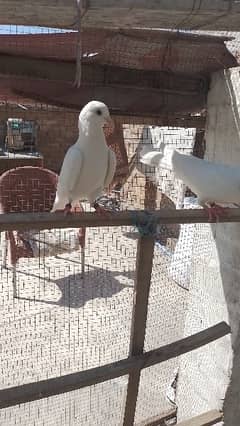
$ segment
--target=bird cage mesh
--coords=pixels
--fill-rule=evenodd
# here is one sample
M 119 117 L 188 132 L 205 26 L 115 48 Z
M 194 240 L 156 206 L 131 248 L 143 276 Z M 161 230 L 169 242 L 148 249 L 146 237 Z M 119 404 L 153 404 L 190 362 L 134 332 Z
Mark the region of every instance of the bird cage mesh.
M 117 169 L 111 186 L 97 201 L 111 212 L 129 210 L 132 214 L 132 226 L 86 228 L 84 271 L 79 229 L 28 230 L 24 233 L 15 231 L 14 238 L 5 232 L 1 232 L 1 292 L 0 351 L 1 390 L 12 387 L 87 370 L 128 358 L 136 271 L 137 241 L 145 230 L 138 226 L 136 210 L 175 209 L 181 207 L 196 208 L 196 199 L 170 171 L 145 166 L 140 161 L 141 151 L 149 148 L 158 149 L 162 142 L 187 154 L 194 153 L 201 157 L 204 150 L 203 128 L 205 121 L 205 105 L 209 73 L 226 66 L 233 66 L 235 61 L 221 39 L 165 32 L 160 35 L 153 31 L 121 30 L 87 30 L 83 32 L 82 81 L 79 90 L 73 87 L 75 69 L 77 33 L 43 28 L 2 27 L 0 31 L 1 56 L 8 59 L 6 67 L 2 69 L 0 83 L 0 142 L 3 147 L 0 156 L 0 181 L 6 173 L 19 167 L 45 168 L 58 176 L 67 148 L 77 140 L 79 110 L 90 100 L 97 97 L 107 103 L 115 122 L 115 133 L 107 138 L 107 143 L 117 156 Z M 159 224 L 156 233 L 144 352 L 178 340 L 183 336 L 190 281 L 192 280 L 193 242 L 196 235 L 196 225 Z M 128 375 L 76 390 L 0 410 L 0 422 L 1 426 L 22 425 L 85 425 L 121 425 L 123 421 L 128 381 Z M 135 425 L 167 412 L 173 412 L 172 417 L 176 417 L 176 383 L 180 361 L 178 357 L 142 370 L 135 417 Z M 23 177 L 9 188 L 7 196 L 1 194 L 1 213 L 50 211 L 46 199 L 50 193 L 36 172 L 31 187 L 32 201 Z M 36 124 L 38 131 L 37 144 L 28 152 L 11 152 L 4 140 L 6 136 L 6 124 L 10 118 Z M 85 199 L 82 206 L 86 212 L 92 209 Z M 119 94 L 111 88 L 115 85 L 120 90 Z M 19 254 L 22 247 L 26 253 L 23 257 Z M 146 91 L 140 96 L 140 86 Z M 162 87 L 161 98 L 157 90 Z M 6 209 L 6 196 L 10 201 Z M 204 246 L 208 244 L 203 234 Z

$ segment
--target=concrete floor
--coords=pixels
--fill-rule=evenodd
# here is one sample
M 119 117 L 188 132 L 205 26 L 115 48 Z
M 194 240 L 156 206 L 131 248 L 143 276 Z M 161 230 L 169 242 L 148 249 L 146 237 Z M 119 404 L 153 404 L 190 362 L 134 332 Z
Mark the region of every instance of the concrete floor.
M 86 274 L 84 281 L 81 277 L 80 250 L 64 256 L 64 259 L 52 257 L 41 259 L 21 259 L 18 264 L 17 283 L 19 298 L 13 300 L 12 277 L 11 269 L 2 268 L 0 290 L 0 385 L 1 389 L 87 369 L 115 361 L 128 356 L 137 239 L 131 228 L 117 228 L 87 229 Z M 0 410 L 0 425 L 48 426 L 77 425 L 91 426 L 120 425 L 124 409 L 125 394 L 127 383 L 127 376 L 62 395 L 6 409 Z M 168 258 L 156 246 L 155 250 L 145 347 L 147 351 L 182 337 L 186 299 L 186 291 L 178 286 L 169 277 L 167 271 Z M 172 407 L 165 396 L 179 362 L 175 359 L 145 370 L 142 374 L 136 417 L 137 422 L 168 410 Z

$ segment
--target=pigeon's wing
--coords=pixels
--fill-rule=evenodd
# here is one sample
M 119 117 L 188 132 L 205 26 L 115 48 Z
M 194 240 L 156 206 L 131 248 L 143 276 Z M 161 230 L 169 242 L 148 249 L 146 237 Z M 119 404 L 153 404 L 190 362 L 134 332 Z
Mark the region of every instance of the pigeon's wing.
M 70 195 L 73 192 L 76 185 L 79 180 L 81 172 L 82 165 L 83 159 L 82 154 L 79 148 L 71 147 L 67 152 L 65 156 L 60 174 L 58 187 L 63 192 Z
M 104 187 L 106 187 L 110 185 L 113 179 L 115 173 L 117 161 L 116 160 L 116 156 L 114 152 L 110 149 L 108 149 L 108 166 L 106 176 L 105 175 Z

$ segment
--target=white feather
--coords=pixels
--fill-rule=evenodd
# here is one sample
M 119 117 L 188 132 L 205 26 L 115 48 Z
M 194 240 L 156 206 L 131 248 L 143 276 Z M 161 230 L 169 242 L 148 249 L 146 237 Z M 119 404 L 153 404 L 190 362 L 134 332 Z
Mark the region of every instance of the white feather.
M 110 117 L 108 109 L 102 102 L 92 101 L 84 107 L 79 116 L 79 136 L 77 142 L 69 148 L 64 159 L 61 170 L 58 183 L 56 197 L 52 211 L 64 208 L 67 203 L 75 205 L 80 201 L 86 199 L 92 204 L 103 190 L 106 182 L 112 180 L 116 166 L 115 155 L 107 146 L 102 126 Z M 101 115 L 97 114 L 98 109 L 102 111 Z
M 206 203 L 218 203 L 222 204 L 235 203 L 240 203 L 240 167 L 210 162 L 205 160 L 200 159 L 191 155 L 185 155 L 170 147 L 165 146 L 161 152 L 149 152 L 142 156 L 140 160 L 143 163 L 148 165 L 171 169 L 176 177 L 181 180 L 198 196 L 199 205 L 206 205 Z
M 108 187 L 112 181 L 115 173 L 117 163 L 115 153 L 111 150 L 109 148 L 108 153 L 108 166 L 106 176 L 105 175 L 104 187 Z

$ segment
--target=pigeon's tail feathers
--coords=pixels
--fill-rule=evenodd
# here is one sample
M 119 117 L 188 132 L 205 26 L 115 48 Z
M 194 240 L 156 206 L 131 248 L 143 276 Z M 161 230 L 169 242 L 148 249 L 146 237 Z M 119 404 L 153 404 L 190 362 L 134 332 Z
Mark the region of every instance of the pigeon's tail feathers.
M 64 198 L 60 197 L 59 196 L 57 192 L 56 195 L 54 203 L 52 208 L 51 213 L 55 212 L 55 211 L 64 209 L 64 208 L 68 201 L 67 202 L 67 198 L 63 197 Z
M 59 210 L 58 204 L 59 204 L 56 199 L 55 199 L 52 209 L 51 208 L 51 213 L 55 212 L 55 211 Z
M 158 166 L 161 159 L 163 155 L 161 152 L 157 151 L 150 151 L 140 156 L 140 162 L 144 164 L 152 167 L 156 167 Z
M 52 213 L 56 211 L 57 210 L 59 209 L 57 207 L 55 202 L 50 212 Z

